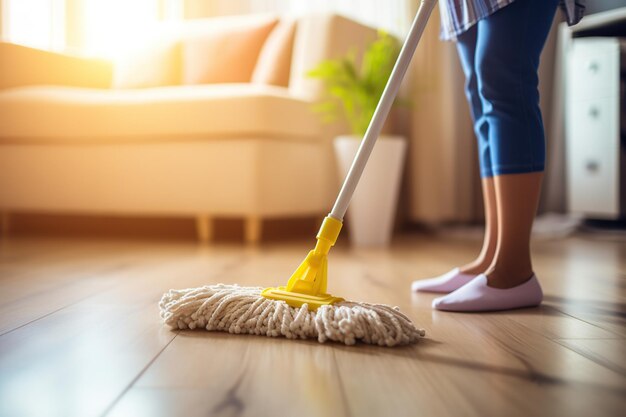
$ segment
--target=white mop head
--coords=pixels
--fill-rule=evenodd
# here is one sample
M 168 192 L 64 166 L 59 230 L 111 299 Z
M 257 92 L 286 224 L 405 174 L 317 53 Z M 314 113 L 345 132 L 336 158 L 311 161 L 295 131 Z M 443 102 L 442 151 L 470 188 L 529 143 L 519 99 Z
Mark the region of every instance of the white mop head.
M 275 337 L 282 336 L 292 339 L 316 338 L 321 344 L 328 340 L 354 345 L 357 341 L 389 347 L 414 343 L 424 336 L 425 331 L 416 328 L 410 320 L 396 308 L 380 305 L 344 301 L 333 305 L 322 306 L 315 311 L 309 311 L 306 304 L 299 308 L 294 308 L 282 301 L 273 301 L 260 296 L 262 288 L 219 284 L 189 289 L 171 290 L 164 294 L 160 302 L 160 314 L 165 323 L 173 328 L 182 329 L 204 328 L 209 331 L 223 331 L 236 334 L 251 334 Z

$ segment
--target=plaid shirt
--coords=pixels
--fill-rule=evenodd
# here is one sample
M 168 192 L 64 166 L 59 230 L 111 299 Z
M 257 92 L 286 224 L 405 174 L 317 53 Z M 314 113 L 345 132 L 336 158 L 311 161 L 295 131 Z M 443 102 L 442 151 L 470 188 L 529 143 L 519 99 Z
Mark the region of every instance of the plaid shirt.
M 513 2 L 515 0 L 439 0 L 440 13 L 441 17 L 441 38 L 444 40 L 454 40 L 477 22 L 482 19 Z M 585 0 L 561 0 L 560 4 L 564 11 L 569 25 L 573 25 L 579 22 L 583 15 L 585 7 Z

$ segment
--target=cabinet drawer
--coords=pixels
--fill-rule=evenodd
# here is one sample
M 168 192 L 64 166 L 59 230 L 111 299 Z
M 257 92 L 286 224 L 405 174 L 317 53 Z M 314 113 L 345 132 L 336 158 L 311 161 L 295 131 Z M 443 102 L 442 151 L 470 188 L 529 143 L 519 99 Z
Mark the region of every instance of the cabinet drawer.
M 619 95 L 605 98 L 572 101 L 567 104 L 567 121 L 568 137 L 571 137 L 571 141 L 582 142 L 588 143 L 592 146 L 607 146 L 615 152 L 619 149 L 619 137 L 620 119 L 619 110 L 620 102 Z
M 619 159 L 620 140 L 619 135 L 619 117 L 618 113 L 619 97 L 609 97 L 568 103 L 567 126 L 567 151 L 568 204 L 571 211 L 606 218 L 616 218 L 619 213 L 619 178 L 620 174 Z
M 618 40 L 614 38 L 581 38 L 573 41 L 568 64 L 568 100 L 575 101 L 593 98 L 600 98 L 619 95 L 620 81 L 620 45 Z

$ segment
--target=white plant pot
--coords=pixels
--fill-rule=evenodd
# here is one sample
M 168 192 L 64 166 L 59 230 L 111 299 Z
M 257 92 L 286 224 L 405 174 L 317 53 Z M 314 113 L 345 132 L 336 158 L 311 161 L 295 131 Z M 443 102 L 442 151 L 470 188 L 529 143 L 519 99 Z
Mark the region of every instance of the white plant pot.
M 371 154 L 347 211 L 347 220 L 349 227 L 351 243 L 356 246 L 375 246 L 382 247 L 390 244 L 396 211 L 401 178 L 403 170 L 407 145 L 406 138 L 399 136 L 380 136 Z M 348 135 L 335 138 L 334 147 L 342 180 L 347 173 L 356 154 L 362 138 L 357 136 Z

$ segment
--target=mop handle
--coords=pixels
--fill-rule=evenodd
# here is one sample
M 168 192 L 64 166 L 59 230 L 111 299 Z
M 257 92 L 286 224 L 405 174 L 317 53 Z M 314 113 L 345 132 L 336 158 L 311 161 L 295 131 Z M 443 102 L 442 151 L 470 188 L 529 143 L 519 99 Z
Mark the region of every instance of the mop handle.
M 390 110 L 420 39 L 437 0 L 421 0 L 420 6 L 384 90 L 359 148 L 347 175 L 331 212 L 329 216 L 337 220 L 342 221 L 360 178 Z

